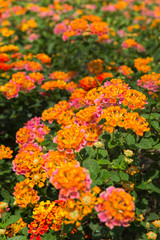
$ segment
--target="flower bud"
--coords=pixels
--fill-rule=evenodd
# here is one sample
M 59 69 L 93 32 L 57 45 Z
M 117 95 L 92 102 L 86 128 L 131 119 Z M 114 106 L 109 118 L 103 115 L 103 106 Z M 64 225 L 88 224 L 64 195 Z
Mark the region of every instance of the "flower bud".
M 129 150 L 124 150 L 124 155 L 125 153 L 126 157 L 132 157 L 133 155 L 133 151 Z
M 151 183 L 152 181 L 152 179 L 150 179 L 146 182 Z
M 1 201 L 0 208 L 5 209 L 8 207 L 8 203 L 2 202 Z
M 94 145 L 96 148 L 102 148 L 103 147 L 103 143 L 99 141 L 97 142 L 95 142 Z
M 125 162 L 129 164 L 131 164 L 133 161 L 133 159 L 125 157 Z
M 4 229 L 0 229 L 0 235 L 1 235 L 5 234 L 6 230 Z
M 148 221 L 146 224 L 146 228 L 148 228 L 149 230 L 150 224 Z

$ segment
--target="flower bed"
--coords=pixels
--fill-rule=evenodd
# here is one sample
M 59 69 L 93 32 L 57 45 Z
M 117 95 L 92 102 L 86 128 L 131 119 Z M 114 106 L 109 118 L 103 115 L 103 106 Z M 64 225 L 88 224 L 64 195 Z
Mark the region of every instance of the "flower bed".
M 159 181 L 160 147 L 160 46 L 159 42 L 160 6 L 159 0 L 145 0 L 141 1 L 129 0 L 102 1 L 86 0 L 69 1 L 65 0 L 28 1 L 0 0 L 0 86 L 2 117 L 0 118 L 2 129 L 0 133 L 1 137 L 0 154 L 0 239 L 22 240 L 77 239 L 113 240 L 160 239 L 159 224 L 159 203 L 160 185 Z

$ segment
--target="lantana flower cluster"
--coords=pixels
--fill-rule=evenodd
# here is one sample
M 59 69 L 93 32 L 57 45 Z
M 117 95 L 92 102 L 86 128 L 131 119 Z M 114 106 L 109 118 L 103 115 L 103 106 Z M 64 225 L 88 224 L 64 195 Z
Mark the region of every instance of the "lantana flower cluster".
M 79 162 L 77 162 L 71 161 L 73 162 L 68 162 L 68 163 L 60 167 L 54 171 L 52 177 L 51 175 L 50 181 L 56 189 L 60 189 L 59 194 L 59 200 L 61 200 L 65 201 L 69 198 L 74 199 L 79 199 L 80 197 L 80 193 L 82 192 L 86 193 L 86 192 L 90 191 L 90 186 L 92 182 L 90 178 L 89 172 L 88 174 L 86 170 L 87 169 L 80 167 L 80 166 Z M 74 182 L 73 180 L 74 178 Z
M 101 21 L 97 21 L 97 18 L 93 19 L 93 17 L 90 19 L 86 19 L 82 18 L 76 19 L 70 22 L 68 26 L 66 31 L 64 30 L 62 37 L 65 42 L 69 37 L 74 36 L 83 35 L 81 36 L 90 35 L 96 35 L 99 37 L 99 41 L 104 35 L 107 40 L 109 37 L 109 30 L 108 23 Z
M 3 146 L 5 145 L 0 145 L 0 160 L 3 159 L 7 158 L 10 159 L 12 158 L 12 155 L 13 151 L 8 147 Z
M 11 237 L 17 236 L 16 235 L 19 231 L 27 226 L 27 223 L 24 222 L 22 218 L 20 218 L 17 222 L 12 224 L 8 226 L 7 227 L 5 234 L 6 236 L 10 238 Z
M 130 194 L 126 193 L 124 189 L 117 188 L 113 187 L 110 187 L 100 194 L 101 202 L 102 203 L 97 204 L 95 208 L 98 213 L 98 216 L 101 222 L 104 222 L 106 226 L 109 226 L 111 230 L 114 226 L 121 226 L 127 227 L 131 221 L 132 222 L 134 219 L 134 214 L 135 216 L 134 209 L 134 205 L 133 200 Z
M 134 48 L 134 49 L 139 51 L 140 52 L 145 52 L 145 49 L 142 44 L 140 44 L 135 40 L 131 38 L 126 39 L 125 41 L 123 41 L 122 45 L 121 45 L 123 49 Z
M 3 213 L 8 211 L 11 209 L 8 207 L 8 203 L 4 202 L 0 202 L 0 217 L 1 217 Z
M 137 82 L 138 85 L 148 90 L 149 92 L 150 93 L 157 92 L 159 88 L 160 82 L 160 74 L 158 74 L 154 72 L 150 73 L 152 74 L 146 74 L 142 76 L 141 77 Z

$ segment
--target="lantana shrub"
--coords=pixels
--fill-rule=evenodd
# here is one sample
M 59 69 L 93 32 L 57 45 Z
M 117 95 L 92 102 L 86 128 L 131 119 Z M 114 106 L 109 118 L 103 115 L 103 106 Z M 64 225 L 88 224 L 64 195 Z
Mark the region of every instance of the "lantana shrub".
M 83 0 L 69 1 L 63 0 L 29 1 L 0 0 L 0 86 L 2 117 L 0 117 L 1 124 L 0 167 L 0 239 L 22 240 L 77 239 L 113 240 L 160 239 L 159 203 L 160 185 L 159 181 L 160 147 L 160 68 L 159 45 L 160 4 L 158 0 L 149 1 L 121 0 L 105 1 Z

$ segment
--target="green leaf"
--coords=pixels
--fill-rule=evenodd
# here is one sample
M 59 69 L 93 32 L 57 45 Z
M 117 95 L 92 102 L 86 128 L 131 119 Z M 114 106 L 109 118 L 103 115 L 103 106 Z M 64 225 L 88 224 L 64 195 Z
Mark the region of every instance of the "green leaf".
M 146 106 L 150 106 L 157 103 L 156 102 L 153 98 L 148 98 L 147 103 L 148 101 L 148 105 Z
M 150 221 L 157 220 L 159 219 L 159 215 L 158 215 L 155 213 L 149 213 L 149 215 L 146 220 L 146 221 Z
M 147 138 L 151 136 L 152 135 L 150 131 L 146 131 L 148 132 L 145 132 L 144 136 L 146 137 L 144 138 Z
M 55 236 L 51 233 L 47 233 L 42 237 L 40 238 L 43 240 L 57 240 L 57 237 Z
M 98 154 L 102 156 L 104 159 L 108 154 L 107 150 L 103 149 L 105 150 L 102 149 L 99 149 L 98 152 Z
M 114 140 L 108 142 L 108 147 L 111 149 L 117 146 L 118 145 L 118 141 Z
M 111 171 L 110 174 L 111 180 L 114 182 L 119 182 L 120 181 L 120 177 L 119 177 L 118 173 L 117 173 L 113 171 Z
M 132 145 L 136 144 L 135 143 L 135 139 L 133 135 L 129 134 L 126 138 L 126 141 L 129 146 Z
M 47 52 L 49 53 L 47 54 L 51 54 L 53 51 L 53 47 L 54 49 L 55 42 L 51 42 L 48 46 Z
M 158 113 L 153 113 L 150 115 L 150 119 L 153 119 L 160 118 L 160 114 Z
M 129 175 L 125 172 L 121 171 L 120 170 L 119 175 L 121 179 L 121 180 L 128 181 L 129 179 Z
M 14 236 L 16 237 L 9 238 L 9 240 L 26 240 L 26 236 Z
M 158 60 L 159 62 L 160 58 L 160 47 L 158 50 L 157 48 L 157 52 L 156 50 L 154 56 L 154 61 L 157 61 Z
M 148 201 L 145 197 L 144 199 L 143 197 L 142 202 L 144 205 L 148 205 Z
M 137 186 L 138 189 L 147 190 L 147 188 L 148 182 L 143 182 Z
M 97 151 L 92 148 L 93 147 L 87 146 L 86 145 L 85 149 L 87 153 L 89 156 L 88 157 L 89 159 L 95 156 Z
M 145 119 L 149 119 L 150 115 L 148 114 L 142 114 L 141 116 L 145 118 Z
M 26 236 L 28 235 L 28 228 L 26 227 L 25 226 L 22 230 L 22 234 Z
M 102 44 L 98 42 L 95 42 L 96 45 L 101 48 L 104 53 L 105 51 L 105 54 L 108 54 L 108 48 L 107 48 Z
M 125 155 L 119 155 L 118 159 L 119 163 L 120 163 L 124 162 L 125 158 Z
M 104 140 L 109 141 L 111 139 L 111 135 L 108 133 L 103 133 L 99 138 L 103 141 Z
M 93 181 L 94 180 L 97 178 L 97 174 L 93 172 L 90 172 L 90 177 Z M 101 184 L 98 179 L 97 180 L 97 184 Z
M 109 171 L 108 171 L 104 169 L 103 168 L 100 172 L 100 175 L 103 182 L 105 182 L 107 180 L 109 180 L 107 179 L 111 176 L 110 175 Z
M 151 125 L 157 130 L 159 129 L 159 125 L 158 121 L 151 121 Z
M 160 188 L 155 186 L 155 185 L 152 184 L 154 183 L 148 183 L 148 181 L 144 182 L 137 186 L 137 188 L 144 190 L 150 190 L 151 192 L 155 192 L 160 194 Z
M 73 234 L 68 234 L 69 240 L 85 240 L 85 237 L 81 231 L 78 231 Z M 48 240 L 48 239 L 47 238 L 47 240 Z
M 5 202 L 9 203 L 9 202 L 11 199 L 11 197 L 8 191 L 4 189 L 1 191 L 2 198 L 3 197 Z
M 141 143 L 136 144 L 136 147 L 143 149 L 148 149 L 152 148 L 152 147 L 154 144 L 155 143 L 153 139 L 151 138 L 146 139 L 142 138 L 140 142 Z
M 144 233 L 142 234 L 142 239 L 141 240 L 148 240 L 148 237 L 147 237 L 146 233 Z M 144 228 L 146 224 L 144 223 Z M 143 223 L 143 222 L 142 222 Z M 142 225 L 143 225 L 143 224 Z
M 152 184 L 154 183 L 150 183 L 149 185 L 148 183 L 148 189 L 152 191 L 153 192 L 159 193 L 160 195 L 160 188 L 155 186 L 155 185 Z
M 151 180 L 153 180 L 157 178 L 158 176 L 159 178 L 159 170 L 154 169 L 156 170 L 151 170 L 147 172 L 145 176 L 145 180 L 153 179 Z
M 97 125 L 99 125 L 97 126 L 101 125 L 106 122 L 106 119 L 101 119 L 98 123 Z
M 99 165 L 97 161 L 92 159 L 87 159 L 89 160 L 85 160 L 83 163 L 83 167 L 87 169 L 88 171 L 89 169 L 89 172 L 94 174 L 95 178 L 98 174 L 99 172 Z
M 99 177 L 98 175 L 98 178 L 95 178 L 97 179 L 91 177 L 91 179 L 95 179 L 94 182 L 96 187 L 96 185 L 99 185 L 103 184 L 103 182 L 100 175 Z M 94 185 L 92 185 L 92 189 L 94 186 Z M 91 175 L 92 177 L 92 174 Z
M 72 231 L 75 227 L 75 225 L 73 224 L 64 224 L 63 223 L 62 228 L 63 233 L 68 233 Z
M 154 149 L 160 150 L 160 143 L 156 145 L 155 144 Z
M 98 160 L 98 163 L 102 165 L 106 165 L 110 164 L 110 161 L 105 159 L 102 159 Z
M 98 229 L 100 225 L 98 223 L 94 224 L 95 223 L 91 222 L 90 221 L 89 226 L 93 232 L 97 230 Z
M 20 219 L 20 215 L 19 214 L 17 215 L 11 215 L 8 220 L 7 219 L 6 226 L 7 226 L 11 224 L 15 223 Z

